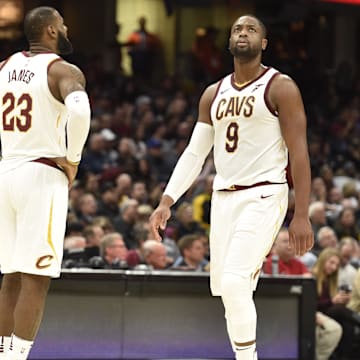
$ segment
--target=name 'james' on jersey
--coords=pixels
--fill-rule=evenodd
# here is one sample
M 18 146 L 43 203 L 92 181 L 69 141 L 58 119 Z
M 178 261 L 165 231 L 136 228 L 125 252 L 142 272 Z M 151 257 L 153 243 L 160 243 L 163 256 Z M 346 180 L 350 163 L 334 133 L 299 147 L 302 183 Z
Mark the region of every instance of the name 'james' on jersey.
M 268 67 L 261 76 L 241 88 L 236 85 L 232 73 L 220 81 L 215 97 L 211 106 L 211 119 L 215 131 L 214 140 L 214 159 L 217 174 L 214 181 L 214 189 L 218 190 L 228 188 L 232 185 L 250 185 L 265 181 L 280 183 L 286 181 L 286 174 L 285 170 L 288 162 L 288 154 L 286 145 L 282 136 L 277 112 L 271 109 L 266 99 L 267 92 L 273 78 L 278 74 L 278 70 Z
M 47 76 L 49 67 L 55 61 L 61 59 L 58 55 L 50 53 L 29 56 L 24 52 L 18 52 L 6 60 L 0 70 L 0 111 L 1 119 L 0 128 L 2 155 L 0 163 L 0 172 L 5 172 L 16 167 L 25 162 L 41 157 L 54 157 L 65 156 L 66 150 L 65 129 L 68 113 L 65 105 L 54 98 L 49 89 Z

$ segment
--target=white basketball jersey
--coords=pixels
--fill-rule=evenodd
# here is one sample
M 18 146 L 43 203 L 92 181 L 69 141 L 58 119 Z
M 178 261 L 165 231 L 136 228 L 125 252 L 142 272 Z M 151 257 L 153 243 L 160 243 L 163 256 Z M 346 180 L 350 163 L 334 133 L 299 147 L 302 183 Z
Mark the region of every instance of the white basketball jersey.
M 65 128 L 68 113 L 65 105 L 54 98 L 49 89 L 47 75 L 50 64 L 60 58 L 58 55 L 51 53 L 29 56 L 24 52 L 18 52 L 11 56 L 4 64 L 0 71 L 0 110 L 1 120 L 0 129 L 2 152 L 2 159 L 0 163 L 0 174 L 17 167 L 23 163 L 41 157 L 54 157 L 65 156 L 66 151 Z
M 214 190 L 229 188 L 233 185 L 251 185 L 265 181 L 280 183 L 286 181 L 286 168 L 288 160 L 287 148 L 281 133 L 278 116 L 269 106 L 266 99 L 266 95 L 272 80 L 278 71 L 269 67 L 261 76 L 241 88 L 235 84 L 233 73 L 227 76 L 221 80 L 211 107 L 211 118 L 215 132 L 214 143 L 214 159 L 217 174 L 214 181 Z

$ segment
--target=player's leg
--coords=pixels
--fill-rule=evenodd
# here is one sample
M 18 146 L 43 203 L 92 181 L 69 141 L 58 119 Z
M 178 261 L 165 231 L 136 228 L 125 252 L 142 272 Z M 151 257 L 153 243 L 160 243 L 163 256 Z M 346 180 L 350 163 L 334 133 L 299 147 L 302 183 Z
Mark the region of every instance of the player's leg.
M 15 227 L 16 215 L 13 209 L 11 194 L 12 172 L 0 175 L 0 227 L 1 231 L 0 248 L 0 265 L 3 275 L 1 283 L 0 298 L 0 359 L 5 359 L 7 351 L 9 347 L 14 324 L 14 317 L 13 313 L 15 307 L 20 286 L 20 274 L 12 272 L 11 261 L 15 245 L 16 231 Z
M 221 296 L 221 286 L 222 274 L 226 255 L 230 243 L 231 225 L 232 219 L 230 215 L 232 210 L 229 207 L 229 202 L 233 195 L 229 192 L 224 192 L 216 191 L 212 194 L 211 209 L 211 217 L 210 221 L 211 225 L 209 239 L 210 254 L 211 258 L 210 269 L 210 287 L 213 296 Z
M 19 360 L 26 359 L 31 349 L 35 337 L 38 331 L 42 318 L 47 294 L 50 282 L 50 277 L 30 274 L 21 274 L 21 288 L 14 312 L 14 331 L 11 339 L 12 345 L 10 350 L 8 353 L 8 360 Z
M 16 245 L 11 266 L 17 271 L 21 273 L 21 287 L 14 313 L 14 328 L 11 347 L 8 353 L 8 359 L 25 360 L 30 352 L 33 342 L 37 334 L 42 318 L 51 277 L 59 277 L 61 265 L 63 241 L 67 208 L 67 181 L 65 175 L 58 170 L 39 163 L 27 163 L 17 170 L 19 182 L 15 186 L 19 189 L 16 195 L 17 219 L 17 228 Z M 29 178 L 25 186 L 20 179 Z
M 285 216 L 287 205 L 287 186 L 267 186 L 266 191 L 271 190 L 271 196 L 261 199 L 262 191 L 260 187 L 247 190 L 242 194 L 235 194 L 232 200 L 233 223 L 236 224 L 232 231 L 230 244 L 227 252 L 222 275 L 221 286 L 222 299 L 225 307 L 227 325 L 237 360 L 252 360 L 257 359 L 256 350 L 256 328 L 257 316 L 252 292 L 255 290 L 259 274 L 264 258 L 269 251 Z
M 230 314 L 232 307 L 227 304 L 224 300 L 223 293 L 224 269 L 226 260 L 230 251 L 232 251 L 231 246 L 232 235 L 235 230 L 237 215 L 235 216 L 239 210 L 243 201 L 244 196 L 243 192 L 221 192 L 214 192 L 212 197 L 211 214 L 210 247 L 210 254 L 211 258 L 210 269 L 210 282 L 212 294 L 216 296 L 221 296 L 224 304 L 225 310 L 226 325 L 229 338 L 234 353 L 237 353 L 237 346 L 235 343 L 234 324 L 232 323 Z M 252 290 L 247 297 L 241 297 L 241 300 L 246 300 L 247 304 L 243 304 L 247 310 L 247 315 L 256 322 L 256 313 L 254 305 L 252 301 Z M 252 334 L 255 330 L 254 328 L 251 332 Z M 255 345 L 253 341 L 251 345 Z
M 221 296 L 221 284 L 225 258 L 230 242 L 231 226 L 232 218 L 228 215 L 231 214 L 231 210 L 229 206 L 230 200 L 234 195 L 230 192 L 213 191 L 211 205 L 211 216 L 210 221 L 211 225 L 209 238 L 210 254 L 211 259 L 210 264 L 210 285 L 212 296 Z M 235 354 L 235 346 L 232 340 L 231 328 L 228 321 L 226 323 L 227 330 L 232 348 Z M 225 316 L 227 318 L 226 313 Z
M 10 345 L 11 337 L 14 327 L 14 312 L 18 297 L 21 283 L 20 273 L 12 273 L 10 274 L 4 274 L 1 281 L 0 302 L 0 359 L 6 359 L 6 354 L 8 349 Z

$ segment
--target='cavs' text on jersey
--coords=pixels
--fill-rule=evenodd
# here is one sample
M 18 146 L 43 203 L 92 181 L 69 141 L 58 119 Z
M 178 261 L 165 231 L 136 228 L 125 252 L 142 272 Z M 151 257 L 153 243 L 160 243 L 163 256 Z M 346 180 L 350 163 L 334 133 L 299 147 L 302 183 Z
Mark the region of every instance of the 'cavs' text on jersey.
M 241 115 L 245 117 L 251 117 L 254 108 L 255 96 L 251 95 L 252 96 L 245 96 L 239 97 L 241 96 L 229 97 L 225 97 L 219 100 L 216 111 L 216 120 L 220 120 L 225 117 L 232 117 Z

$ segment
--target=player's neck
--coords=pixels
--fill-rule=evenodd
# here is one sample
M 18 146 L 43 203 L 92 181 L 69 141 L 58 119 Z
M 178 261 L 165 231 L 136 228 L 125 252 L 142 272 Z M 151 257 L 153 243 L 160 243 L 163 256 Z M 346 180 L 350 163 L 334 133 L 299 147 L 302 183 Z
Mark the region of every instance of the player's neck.
M 49 47 L 39 43 L 35 43 L 31 44 L 28 51 L 30 55 L 35 55 L 45 53 L 54 53 L 55 51 Z
M 235 62 L 234 65 L 234 77 L 235 83 L 239 86 L 243 86 L 257 78 L 264 70 L 264 67 L 261 63 L 257 62 L 253 62 L 241 63 Z

